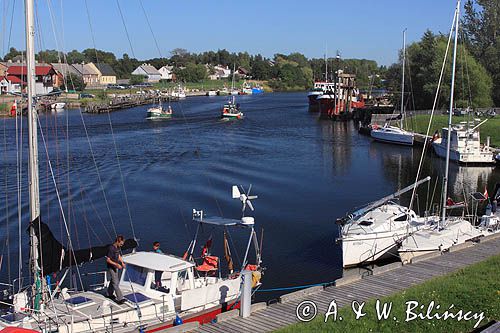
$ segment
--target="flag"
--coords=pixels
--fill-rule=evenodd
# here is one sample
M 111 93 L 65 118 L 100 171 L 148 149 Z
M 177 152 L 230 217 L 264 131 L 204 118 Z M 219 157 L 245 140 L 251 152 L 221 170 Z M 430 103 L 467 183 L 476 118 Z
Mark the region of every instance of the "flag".
M 10 113 L 12 117 L 15 117 L 17 113 L 17 101 L 15 100 L 11 108 Z
M 485 197 L 484 201 L 485 200 L 489 199 L 488 190 L 487 192 L 487 188 L 485 185 L 485 189 L 483 195 Z

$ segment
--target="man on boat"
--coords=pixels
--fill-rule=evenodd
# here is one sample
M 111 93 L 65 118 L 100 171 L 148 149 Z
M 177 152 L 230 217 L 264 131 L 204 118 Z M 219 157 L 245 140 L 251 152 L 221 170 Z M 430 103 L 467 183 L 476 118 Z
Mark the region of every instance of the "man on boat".
M 161 271 L 155 271 L 155 286 L 156 288 L 160 288 L 161 286 L 161 277 L 163 272 Z M 161 254 L 163 253 L 161 249 L 160 248 L 160 243 L 159 241 L 155 241 L 153 244 L 153 252 Z
M 110 298 L 114 298 L 114 293 L 116 293 L 116 303 L 123 304 L 125 300 L 121 291 L 119 287 L 119 270 L 125 267 L 125 264 L 120 253 L 120 249 L 124 244 L 124 238 L 122 235 L 118 235 L 115 240 L 115 242 L 108 247 L 108 252 L 106 256 L 107 268 L 107 273 L 110 280 L 108 288 L 108 295 Z

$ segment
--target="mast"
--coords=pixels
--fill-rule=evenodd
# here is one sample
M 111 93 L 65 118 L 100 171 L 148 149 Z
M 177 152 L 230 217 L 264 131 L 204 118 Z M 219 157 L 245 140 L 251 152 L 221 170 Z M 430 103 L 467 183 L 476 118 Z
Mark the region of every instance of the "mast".
M 404 98 L 405 78 L 405 73 L 406 53 L 406 33 L 407 29 L 403 29 L 403 54 L 402 75 L 401 96 L 401 109 L 400 113 L 401 113 L 400 126 L 401 130 L 403 127 L 403 123 L 404 103 Z
M 461 0 L 458 0 L 456 9 L 455 14 L 455 28 L 454 49 L 453 56 L 451 85 L 450 98 L 449 114 L 447 134 L 447 145 L 445 171 L 443 187 L 442 210 L 441 222 L 444 227 L 446 215 L 447 190 L 449 173 L 449 165 L 450 155 L 451 141 L 452 117 L 454 102 L 455 77 L 456 65 L 456 57 L 458 40 L 458 36 L 459 22 L 460 12 Z
M 232 81 L 231 90 L 232 102 L 234 105 L 235 99 L 233 92 L 234 90 L 235 73 L 235 62 L 233 65 Z
M 30 266 L 34 281 L 34 309 L 38 311 L 40 302 L 40 269 L 38 265 L 38 241 L 36 237 L 34 228 L 35 224 L 40 222 L 39 178 L 38 155 L 37 124 L 38 116 L 35 107 L 35 61 L 34 38 L 35 34 L 34 15 L 34 0 L 25 0 L 26 59 L 27 65 L 28 120 L 29 152 L 29 187 L 30 227 L 29 231 L 30 237 Z
M 327 51 L 327 47 L 326 45 L 325 52 L 325 82 L 328 83 L 328 60 Z

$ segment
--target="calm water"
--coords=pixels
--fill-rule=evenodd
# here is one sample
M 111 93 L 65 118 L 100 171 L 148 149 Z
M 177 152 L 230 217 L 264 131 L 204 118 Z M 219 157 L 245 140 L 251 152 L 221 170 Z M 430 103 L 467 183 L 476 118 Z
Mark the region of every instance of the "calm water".
M 83 114 L 101 179 L 100 183 L 91 155 L 80 112 L 76 110 L 44 115 L 40 119 L 75 247 L 79 248 L 110 242 L 116 232 L 131 238 L 132 232 L 111 131 L 113 130 L 134 228 L 142 249 L 149 250 L 153 240 L 161 241 L 163 251 L 179 255 L 184 253 L 195 230 L 191 217 L 192 208 L 203 209 L 205 214 L 239 218 L 241 214 L 241 202 L 231 199 L 231 184 L 253 185 L 252 192 L 260 197 L 254 201 L 257 230 L 264 229 L 263 261 L 267 269 L 264 278 L 264 289 L 332 281 L 342 275 L 341 247 L 334 243 L 338 233 L 335 220 L 354 208 L 389 194 L 413 182 L 421 150 L 376 143 L 368 137 L 359 134 L 352 122 L 319 121 L 316 114 L 307 113 L 306 93 L 291 93 L 237 97 L 247 117 L 241 121 L 222 121 L 218 118 L 220 106 L 227 98 L 217 97 L 194 97 L 172 105 L 175 113 L 174 119 L 160 122 L 144 120 L 146 107 L 140 107 L 102 115 Z M 3 278 L 8 277 L 7 258 L 17 258 L 17 230 L 15 122 L 11 119 L 0 120 L 3 127 L 0 170 L 0 249 L 5 256 L 0 273 Z M 452 166 L 450 188 L 458 201 L 460 194 L 492 187 L 500 178 L 499 171 L 492 168 L 468 168 Z M 43 145 L 40 143 L 40 161 L 42 216 L 57 237 L 66 241 L 54 188 L 50 180 Z M 425 163 L 423 176 L 432 175 L 431 194 L 445 162 L 429 156 Z M 236 264 L 244 254 L 243 230 L 233 230 L 230 236 L 238 249 L 234 255 Z M 27 225 L 27 188 L 25 174 L 23 180 L 23 223 Z M 425 185 L 419 192 L 419 206 L 422 213 L 428 200 L 428 189 Z M 220 240 L 221 231 L 204 228 L 201 243 L 212 235 L 215 241 Z M 88 270 L 102 269 L 104 264 L 100 261 L 86 266 Z M 17 271 L 17 259 L 11 259 L 12 274 Z M 439 183 L 433 201 L 439 201 Z M 261 297 L 273 297 L 277 295 L 263 293 Z M 105 191 L 108 207 L 101 189 L 101 183 Z M 11 246 L 5 246 L 8 235 Z M 23 226 L 23 241 L 27 241 Z

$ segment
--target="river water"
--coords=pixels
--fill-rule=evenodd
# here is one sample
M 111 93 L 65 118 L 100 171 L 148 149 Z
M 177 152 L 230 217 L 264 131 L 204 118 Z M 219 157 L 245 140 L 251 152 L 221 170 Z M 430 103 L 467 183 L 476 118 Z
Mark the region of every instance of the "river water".
M 241 203 L 231 198 L 231 185 L 240 184 L 246 188 L 252 183 L 252 193 L 260 197 L 253 202 L 256 212 L 246 211 L 255 218 L 258 232 L 264 229 L 262 256 L 266 270 L 263 280 L 266 289 L 334 281 L 342 275 L 341 247 L 334 242 L 338 232 L 335 220 L 357 207 L 378 199 L 414 182 L 421 149 L 374 143 L 369 137 L 359 134 L 353 122 L 334 122 L 318 119 L 317 114 L 308 113 L 306 93 L 276 93 L 237 97 L 246 118 L 240 121 L 223 121 L 219 119 L 219 110 L 226 97 L 194 97 L 172 104 L 175 114 L 172 120 L 152 122 L 145 119 L 145 106 L 102 115 L 81 114 L 77 109 L 41 115 L 40 123 L 75 249 L 109 243 L 117 232 L 131 238 L 135 234 L 140 241 L 140 249 L 150 250 L 152 241 L 160 240 L 163 251 L 182 256 L 195 230 L 195 225 L 191 220 L 192 208 L 203 209 L 206 215 L 221 215 L 233 218 L 241 218 Z M 3 279 L 17 275 L 17 250 L 18 246 L 15 121 L 11 119 L 0 120 L 3 126 L 0 171 L 0 248 L 4 258 L 0 273 Z M 469 168 L 452 165 L 449 188 L 455 200 L 462 200 L 463 194 L 493 186 L 500 180 L 500 171 L 489 167 Z M 43 221 L 48 223 L 57 238 L 67 242 L 63 222 L 47 162 L 45 149 L 42 140 L 40 144 L 41 206 Z M 432 181 L 419 190 L 418 207 L 422 214 L 431 201 L 439 202 L 440 184 L 445 162 L 429 154 L 425 160 L 422 178 L 430 174 Z M 24 231 L 28 221 L 26 153 L 24 149 L 22 193 L 24 271 L 27 270 L 27 236 Z M 230 230 L 234 258 L 237 265 L 244 253 L 245 229 Z M 209 239 L 220 240 L 221 230 L 204 228 L 200 243 Z M 104 269 L 103 262 L 99 261 L 85 266 L 84 270 Z M 278 293 L 261 293 L 259 298 L 275 297 Z M 409 197 L 403 195 L 402 202 L 407 204 Z M 83 122 L 90 138 L 91 151 Z M 202 251 L 199 244 L 194 252 Z M 214 245 L 214 252 L 222 248 Z

